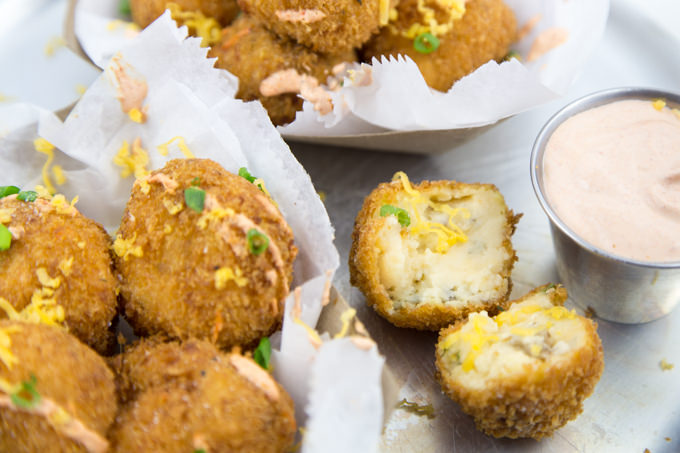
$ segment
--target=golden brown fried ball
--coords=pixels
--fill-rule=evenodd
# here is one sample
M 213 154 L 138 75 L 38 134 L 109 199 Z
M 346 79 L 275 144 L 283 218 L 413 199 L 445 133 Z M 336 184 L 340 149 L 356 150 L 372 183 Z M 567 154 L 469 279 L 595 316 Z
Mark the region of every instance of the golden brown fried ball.
M 453 22 L 453 29 L 438 37 L 440 43 L 438 48 L 430 53 L 421 53 L 414 48 L 415 36 L 407 37 L 403 35 L 415 24 L 427 24 L 418 10 L 418 0 L 401 0 L 397 8 L 398 14 L 396 20 L 392 21 L 364 46 L 362 53 L 363 60 L 370 62 L 372 58 L 384 55 L 408 55 L 418 66 L 426 82 L 430 87 L 440 91 L 448 91 L 455 82 L 490 60 L 502 60 L 508 53 L 509 47 L 516 39 L 516 21 L 513 11 L 501 0 L 470 0 L 465 5 L 466 10 L 462 18 Z M 426 0 L 426 6 L 436 11 L 435 17 L 439 24 L 446 24 L 450 13 L 434 0 Z
M 590 396 L 601 376 L 604 367 L 602 347 L 594 322 L 562 307 L 568 295 L 563 287 L 546 284 L 513 302 L 509 309 L 490 319 L 486 312 L 472 314 L 468 319 L 441 331 L 436 350 L 437 376 L 446 394 L 461 405 L 462 410 L 472 416 L 479 430 L 496 437 L 528 437 L 539 439 L 550 435 L 582 412 L 584 399 Z
M 240 452 L 284 452 L 293 442 L 296 429 L 292 400 L 267 372 L 249 358 L 236 354 L 224 354 L 207 342 L 191 340 L 183 344 L 173 343 L 151 346 L 143 344 L 124 355 L 123 371 L 136 391 L 132 399 L 119 415 L 111 434 L 115 452 L 144 451 L 183 452 L 198 450 Z
M 239 99 L 247 101 L 258 99 L 266 109 L 272 122 L 276 125 L 282 125 L 293 121 L 297 111 L 302 109 L 303 100 L 298 96 L 298 91 L 272 95 L 264 95 L 260 88 L 262 82 L 273 74 L 292 69 L 298 73 L 314 77 L 319 84 L 324 84 L 328 76 L 332 75 L 332 69 L 340 63 L 357 61 L 353 50 L 332 54 L 322 54 L 316 53 L 298 44 L 282 39 L 265 29 L 259 22 L 248 16 L 242 15 L 229 27 L 224 30 L 222 42 L 212 47 L 209 56 L 217 58 L 216 66 L 229 71 L 239 78 L 239 89 L 236 95 Z
M 4 320 L 0 322 L 0 377 L 0 451 L 18 453 L 104 452 L 107 446 L 106 435 L 108 429 L 113 422 L 117 408 L 113 375 L 102 358 L 74 337 L 58 327 Z
M 388 4 L 379 0 L 338 0 L 332 1 L 310 0 L 239 0 L 239 4 L 243 11 L 264 23 L 266 27 L 278 35 L 294 40 L 318 52 L 333 53 L 348 51 L 365 43 L 373 33 L 377 32 L 380 25 L 380 13 L 381 3 L 388 9 Z
M 171 381 L 177 383 L 189 383 L 198 380 L 201 375 L 201 371 L 221 354 L 213 344 L 201 340 L 191 339 L 181 343 L 170 341 L 161 337 L 150 337 L 139 341 L 128 348 L 124 353 L 116 355 L 111 361 L 112 367 L 116 373 L 120 399 L 122 403 L 132 401 L 140 394 L 153 387 L 160 386 Z
M 205 159 L 180 159 L 171 161 L 134 186 L 114 245 L 116 269 L 121 281 L 121 292 L 125 313 L 136 333 L 141 335 L 160 334 L 179 339 L 198 338 L 210 340 L 225 348 L 237 345 L 250 345 L 277 329 L 282 319 L 282 302 L 289 292 L 296 249 L 291 229 L 271 199 L 254 184 L 241 177 L 228 172 L 215 162 Z M 197 191 L 204 194 L 204 204 L 191 208 L 186 198 Z
M 100 225 L 82 215 L 59 196 L 49 200 L 39 198 L 32 202 L 18 200 L 15 195 L 0 199 L 0 217 L 4 216 L 3 224 L 14 232 L 10 249 L 0 252 L 0 297 L 6 300 L 19 312 L 33 311 L 37 305 L 53 306 L 55 310 L 63 310 L 65 324 L 71 333 L 101 353 L 106 353 L 113 344 L 114 337 L 109 328 L 117 311 L 116 284 L 112 271 L 112 261 L 109 248 L 111 243 L 110 237 Z M 0 318 L 7 318 L 6 312 L 0 309 Z
M 516 257 L 510 239 L 519 218 L 508 209 L 501 194 L 494 186 L 486 184 L 468 184 L 452 181 L 424 181 L 412 187 L 406 175 L 400 172 L 391 183 L 380 184 L 366 199 L 355 221 L 349 260 L 350 282 L 364 293 L 367 302 L 382 316 L 397 326 L 429 330 L 436 330 L 449 325 L 473 312 L 485 309 L 494 312 L 506 305 L 512 284 L 510 275 Z
M 168 4 L 175 3 L 182 11 L 191 12 L 200 11 L 205 16 L 209 18 L 213 18 L 223 26 L 229 25 L 240 12 L 236 0 L 174 0 L 170 1 L 166 0 L 130 0 L 130 7 L 133 21 L 138 25 L 143 28 L 147 26 L 161 15 L 168 8 Z

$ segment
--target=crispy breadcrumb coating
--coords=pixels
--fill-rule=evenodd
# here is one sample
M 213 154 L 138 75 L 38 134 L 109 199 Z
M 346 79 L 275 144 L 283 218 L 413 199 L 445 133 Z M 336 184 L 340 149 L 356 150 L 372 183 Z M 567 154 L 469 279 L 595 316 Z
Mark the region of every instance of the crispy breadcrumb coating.
M 225 348 L 248 345 L 275 331 L 280 324 L 283 312 L 282 305 L 292 279 L 292 265 L 297 252 L 290 227 L 268 195 L 246 179 L 228 172 L 215 162 L 204 159 L 180 159 L 171 161 L 134 186 L 114 245 L 116 269 L 121 282 L 121 293 L 126 316 L 138 335 L 162 334 L 172 338 L 187 339 L 193 337 L 209 340 Z M 193 193 L 203 194 L 204 200 L 200 206 L 190 205 L 189 197 Z M 265 248 L 257 253 L 250 246 L 258 242 L 266 242 Z
M 508 311 L 501 313 L 491 320 L 482 312 L 441 331 L 436 351 L 437 377 L 445 393 L 460 405 L 462 409 L 473 417 L 478 428 L 490 436 L 511 438 L 528 437 L 539 439 L 550 435 L 582 412 L 584 399 L 591 395 L 602 374 L 604 364 L 602 347 L 594 322 L 562 307 L 567 297 L 565 288 L 546 285 L 513 302 Z
M 84 216 L 66 202 L 60 204 L 55 201 L 39 198 L 32 202 L 18 200 L 15 195 L 0 199 L 0 210 L 8 215 L 5 226 L 16 229 L 10 249 L 0 253 L 0 297 L 9 302 L 18 313 L 35 301 L 34 306 L 41 300 L 50 300 L 63 309 L 65 325 L 72 334 L 101 353 L 107 353 L 113 345 L 114 337 L 110 329 L 111 323 L 117 312 L 116 283 L 113 275 L 110 249 L 111 239 L 102 226 Z M 0 319 L 7 317 L 7 313 L 0 309 Z
M 83 444 L 75 439 L 83 436 L 83 430 L 89 431 L 87 438 L 97 437 L 105 447 L 106 434 L 115 417 L 117 406 L 115 395 L 114 376 L 103 359 L 73 336 L 56 327 L 39 324 L 32 324 L 5 320 L 0 322 L 0 331 L 9 332 L 10 350 L 17 360 L 10 368 L 0 360 L 0 381 L 9 384 L 31 383 L 37 395 L 33 406 L 22 408 L 0 404 L 0 451 L 18 453 L 45 453 L 88 452 Z M 6 397 L 6 393 L 0 388 L 0 400 Z M 80 430 L 73 429 L 76 422 L 82 425 Z M 48 410 L 50 415 L 38 413 L 42 409 Z M 25 399 L 29 394 L 21 394 Z

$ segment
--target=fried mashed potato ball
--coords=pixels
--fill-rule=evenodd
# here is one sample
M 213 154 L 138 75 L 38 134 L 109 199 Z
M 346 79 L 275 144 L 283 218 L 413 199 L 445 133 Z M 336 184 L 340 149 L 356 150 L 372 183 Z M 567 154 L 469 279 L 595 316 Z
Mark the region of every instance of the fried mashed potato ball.
M 0 220 L 12 233 L 13 238 L 9 249 L 0 253 L 0 318 L 39 319 L 44 323 L 46 315 L 54 324 L 64 324 L 75 336 L 101 353 L 106 353 L 113 344 L 114 336 L 110 329 L 111 323 L 117 312 L 116 282 L 112 272 L 111 241 L 103 227 L 82 215 L 59 194 L 50 200 L 39 198 L 32 202 L 19 200 L 16 195 L 0 198 Z
M 502 60 L 508 53 L 510 45 L 516 40 L 517 28 L 516 20 L 513 11 L 501 0 L 470 0 L 465 3 L 465 12 L 461 19 L 456 19 L 458 12 L 442 0 L 401 0 L 396 10 L 396 17 L 363 47 L 362 54 L 364 61 L 370 62 L 373 57 L 378 58 L 382 55 L 408 55 L 418 66 L 426 82 L 430 87 L 440 91 L 448 91 L 455 82 L 490 60 Z M 416 50 L 414 42 L 420 34 L 426 32 L 436 35 L 439 42 L 438 48 L 427 53 Z M 445 29 L 451 24 L 451 29 L 441 34 L 427 25 L 426 13 L 420 10 L 429 10 L 433 12 L 435 21 Z M 422 43 L 428 51 L 431 44 L 425 38 Z M 426 8 L 419 8 L 422 2 Z
M 266 27 L 278 35 L 295 41 L 319 52 L 334 53 L 350 50 L 363 44 L 377 31 L 381 24 L 381 13 L 386 23 L 389 9 L 389 0 L 339 0 L 331 1 L 309 0 L 239 0 L 239 5 L 243 11 L 264 23 Z
M 236 17 L 240 11 L 236 0 L 175 0 L 171 1 L 163 0 L 130 0 L 130 8 L 133 21 L 143 29 L 160 16 L 168 8 L 170 4 L 175 4 L 181 11 L 190 12 L 200 11 L 206 18 L 214 18 L 217 22 L 223 26 L 230 24 Z
M 117 407 L 113 374 L 101 357 L 74 337 L 58 327 L 3 320 L 0 324 L 0 451 L 18 453 L 63 453 L 67 452 L 102 453 L 108 451 L 107 431 L 114 421 Z
M 550 435 L 582 412 L 584 399 L 591 395 L 602 374 L 604 365 L 602 347 L 594 322 L 562 307 L 567 297 L 567 291 L 561 286 L 545 285 L 513 302 L 509 309 L 492 318 L 485 312 L 471 314 L 467 320 L 441 331 L 436 349 L 437 377 L 447 395 L 460 404 L 462 410 L 473 417 L 479 430 L 496 437 L 528 437 L 539 439 Z
M 507 207 L 501 194 L 494 186 L 486 184 L 468 184 L 452 181 L 424 181 L 413 187 L 404 173 L 398 172 L 391 183 L 383 183 L 367 196 L 355 222 L 349 259 L 350 281 L 363 292 L 369 305 L 396 326 L 430 330 L 443 328 L 475 311 L 485 310 L 494 312 L 505 306 L 512 286 L 510 275 L 516 257 L 510 239 L 520 215 L 515 215 Z
M 291 229 L 274 203 L 256 184 L 228 172 L 215 162 L 205 159 L 180 159 L 170 161 L 161 169 L 152 172 L 149 177 L 135 183 L 113 246 L 125 313 L 137 335 L 163 334 L 172 338 L 185 339 L 193 337 L 209 340 L 224 348 L 240 345 L 246 346 L 273 332 L 280 324 L 283 313 L 282 304 L 289 291 L 294 259 L 297 253 Z
M 247 15 L 242 15 L 231 26 L 224 29 L 222 42 L 212 47 L 208 56 L 217 58 L 216 67 L 228 70 L 239 78 L 239 87 L 236 97 L 246 101 L 259 100 L 267 111 L 273 124 L 280 125 L 292 122 L 295 118 L 296 112 L 302 109 L 303 100 L 299 97 L 300 85 L 295 83 L 297 77 L 306 77 L 306 82 L 313 90 L 315 85 L 324 84 L 336 65 L 346 62 L 355 62 L 358 58 L 353 50 L 330 54 L 322 54 L 314 52 L 303 46 L 278 37 L 263 27 L 259 22 Z M 264 81 L 278 75 L 282 79 L 267 90 L 262 85 Z
M 134 391 L 127 394 L 130 399 L 119 415 L 111 432 L 114 452 L 155 451 L 184 453 L 199 450 L 214 452 L 284 452 L 293 444 L 296 430 L 293 402 L 283 388 L 263 369 L 251 359 L 238 354 L 226 354 L 219 351 L 211 344 L 200 340 L 190 340 L 184 343 L 153 344 L 143 343 L 123 355 L 121 373 Z

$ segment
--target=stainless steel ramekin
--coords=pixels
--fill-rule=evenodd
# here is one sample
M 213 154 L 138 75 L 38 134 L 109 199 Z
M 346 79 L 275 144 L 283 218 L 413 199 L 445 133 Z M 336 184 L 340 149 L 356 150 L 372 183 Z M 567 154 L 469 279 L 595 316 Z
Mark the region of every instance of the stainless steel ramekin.
M 599 318 L 624 323 L 643 323 L 657 319 L 669 313 L 680 301 L 680 262 L 642 262 L 613 255 L 586 242 L 567 226 L 553 210 L 544 192 L 543 161 L 546 144 L 556 128 L 568 118 L 583 111 L 619 100 L 630 99 L 652 100 L 662 98 L 671 107 L 680 108 L 680 94 L 650 89 L 628 87 L 605 90 L 588 95 L 570 103 L 551 117 L 539 133 L 532 149 L 530 170 L 533 187 L 537 197 L 550 222 L 558 274 L 574 302 L 585 309 L 591 308 Z

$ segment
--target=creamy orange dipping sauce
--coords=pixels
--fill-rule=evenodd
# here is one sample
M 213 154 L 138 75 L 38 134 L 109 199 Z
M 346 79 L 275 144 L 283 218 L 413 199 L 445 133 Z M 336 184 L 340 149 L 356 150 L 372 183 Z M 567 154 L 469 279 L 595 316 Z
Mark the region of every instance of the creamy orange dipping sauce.
M 544 189 L 549 203 L 560 219 L 581 238 L 604 251 L 623 257 L 641 261 L 662 262 L 680 261 L 680 111 L 645 100 L 624 100 L 591 109 L 569 118 L 556 129 L 547 143 L 543 161 Z

